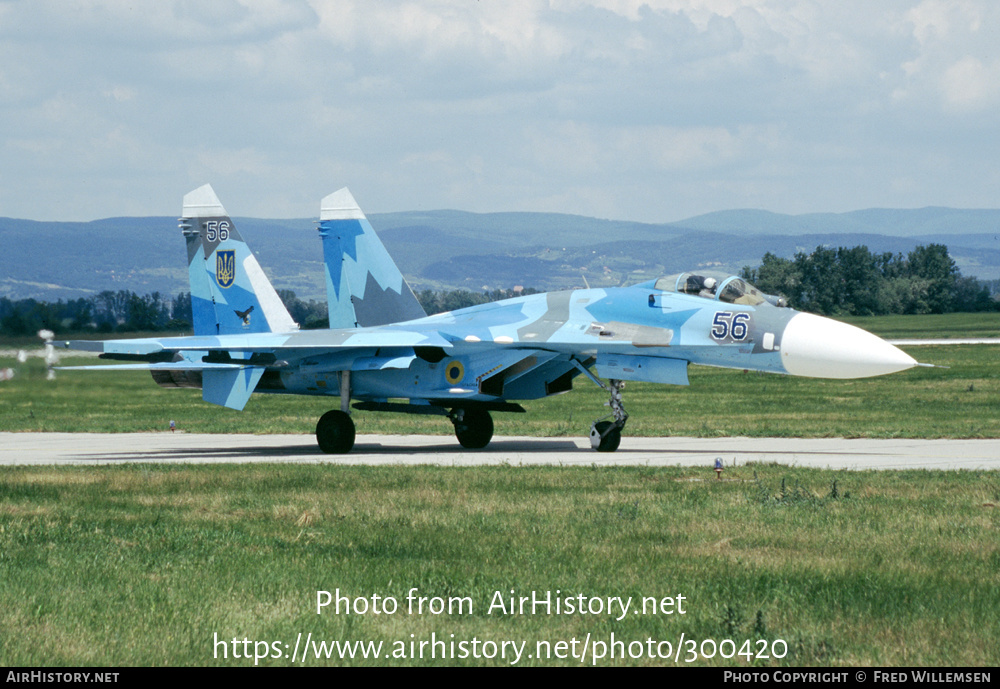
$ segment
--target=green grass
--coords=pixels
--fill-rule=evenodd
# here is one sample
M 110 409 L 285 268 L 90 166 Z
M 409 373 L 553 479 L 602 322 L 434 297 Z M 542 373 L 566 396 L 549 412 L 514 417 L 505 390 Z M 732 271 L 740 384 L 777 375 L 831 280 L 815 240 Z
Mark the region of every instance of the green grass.
M 251 665 L 252 660 L 215 657 L 214 638 L 293 643 L 300 632 L 319 640 L 380 640 L 388 644 L 431 638 L 528 641 L 599 639 L 677 641 L 686 639 L 785 641 L 787 657 L 752 662 L 765 665 L 995 666 L 1000 660 L 1000 484 L 996 475 L 967 472 L 840 472 L 753 465 L 727 471 L 729 481 L 702 480 L 707 471 L 677 468 L 431 467 L 280 466 L 151 466 L 3 469 L 0 476 L 0 665 Z M 506 597 L 513 588 L 517 596 L 550 591 L 565 596 L 685 597 L 685 615 L 523 615 L 486 614 L 496 591 Z M 395 615 L 315 613 L 316 592 L 337 590 L 350 597 L 394 596 L 401 608 Z M 414 586 L 422 596 L 470 598 L 472 607 L 463 614 L 406 614 L 406 595 Z M 500 660 L 379 660 L 377 664 L 506 664 Z M 663 659 L 602 660 L 599 664 L 673 664 Z M 699 664 L 746 665 L 746 659 L 699 660 Z M 578 660 L 524 660 L 520 664 L 580 664 Z M 309 660 L 307 664 L 375 664 L 371 661 Z M 290 659 L 272 657 L 261 664 L 290 665 Z
M 895 339 L 922 338 L 1000 338 L 1000 313 L 957 313 L 934 315 L 903 315 L 860 317 L 838 317 L 838 319 L 865 329 L 884 338 Z
M 819 380 L 691 366 L 689 387 L 648 384 L 627 384 L 624 397 L 630 416 L 625 435 L 653 436 L 914 437 L 1000 437 L 1000 345 L 950 345 L 906 348 L 918 360 L 951 368 L 921 368 L 878 378 L 845 381 Z M 338 398 L 254 394 L 243 413 L 204 403 L 199 390 L 158 388 L 146 372 L 58 372 L 56 381 L 46 381 L 44 365 L 38 358 L 20 366 L 12 359 L 0 359 L 0 368 L 15 366 L 19 371 L 13 380 L 0 383 L 0 431 L 84 431 L 127 432 L 167 430 L 170 419 L 187 432 L 313 433 L 316 421 L 326 410 L 340 406 Z M 569 394 L 524 403 L 528 414 L 494 414 L 497 435 L 562 436 L 586 435 L 590 422 L 607 413 L 605 393 L 581 376 Z M 452 434 L 452 426 L 445 418 L 354 412 L 358 433 Z M 63 359 L 64 364 L 94 363 L 94 359 Z
M 0 469 L 0 666 L 251 665 L 251 660 L 216 657 L 214 639 L 294 644 L 299 632 L 321 641 L 383 641 L 387 651 L 436 636 L 451 641 L 525 641 L 531 654 L 537 641 L 601 640 L 656 641 L 747 639 L 786 642 L 787 656 L 750 662 L 791 666 L 996 666 L 1000 660 L 1000 483 L 995 474 L 976 472 L 846 472 L 752 465 L 726 471 L 727 481 L 704 480 L 709 469 L 590 467 L 352 467 L 331 465 L 147 466 Z M 823 381 L 691 367 L 691 387 L 629 385 L 625 393 L 631 417 L 625 435 L 932 437 L 1000 437 L 1000 348 L 992 345 L 909 348 L 918 360 L 947 366 L 858 381 Z M 47 382 L 43 363 L 0 359 L 0 367 L 17 367 L 15 379 L 0 383 L 0 430 L 164 431 L 171 419 L 190 432 L 311 433 L 321 412 L 337 406 L 337 399 L 254 395 L 243 414 L 206 404 L 197 390 L 161 390 L 145 374 L 64 372 Z M 628 615 L 621 622 L 604 615 L 512 616 L 485 613 L 494 595 L 560 592 L 562 596 L 685 597 L 686 615 Z M 526 404 L 528 415 L 496 414 L 497 432 L 540 436 L 583 435 L 593 419 L 606 413 L 604 393 L 584 380 L 569 394 Z M 402 608 L 394 615 L 315 614 L 316 591 L 336 591 L 351 597 L 394 596 Z M 452 434 L 445 419 L 356 412 L 359 432 Z M 423 596 L 470 598 L 471 614 L 406 615 L 406 595 L 414 586 Z M 378 664 L 507 664 L 502 660 L 382 659 Z M 598 661 L 602 665 L 673 664 L 645 658 Z M 579 659 L 524 659 L 519 664 L 580 664 Z M 697 661 L 717 665 L 747 665 L 740 656 Z M 308 665 L 376 664 L 311 658 Z M 265 658 L 261 664 L 290 665 L 287 658 Z

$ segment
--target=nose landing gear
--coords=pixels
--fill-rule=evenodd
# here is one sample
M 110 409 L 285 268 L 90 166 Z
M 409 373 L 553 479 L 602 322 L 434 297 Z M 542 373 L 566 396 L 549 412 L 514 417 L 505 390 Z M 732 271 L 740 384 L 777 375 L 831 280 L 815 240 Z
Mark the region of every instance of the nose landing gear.
M 590 438 L 592 447 L 599 452 L 613 452 L 617 450 L 621 441 L 621 432 L 627 421 L 628 415 L 623 406 L 622 398 L 623 380 L 609 379 L 609 385 L 604 385 L 599 379 L 591 378 L 611 395 L 609 401 L 606 405 L 611 407 L 612 414 L 596 421 L 591 425 Z M 610 417 L 614 420 L 605 420 Z

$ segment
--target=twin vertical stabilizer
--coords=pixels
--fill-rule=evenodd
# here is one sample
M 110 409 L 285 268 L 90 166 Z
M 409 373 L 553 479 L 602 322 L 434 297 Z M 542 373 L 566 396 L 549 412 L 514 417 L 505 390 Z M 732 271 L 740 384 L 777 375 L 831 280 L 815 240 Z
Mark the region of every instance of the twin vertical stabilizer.
M 330 328 L 371 327 L 421 318 L 426 315 L 412 291 L 347 188 L 344 188 L 322 199 L 319 230 L 323 247 Z
M 287 332 L 299 329 L 209 184 L 205 185 L 185 195 L 180 225 L 187 244 L 194 334 L 200 336 L 221 336 L 242 334 Z M 350 192 L 345 188 L 322 199 L 319 231 L 322 238 L 330 325 L 331 329 L 376 326 L 421 318 L 426 315 Z M 225 368 L 200 368 L 204 400 L 241 410 L 264 373 L 265 367 L 241 361 L 243 354 L 232 352 Z
M 186 240 L 188 257 L 194 331 L 196 335 L 221 335 L 292 331 L 298 328 L 261 268 L 255 257 L 236 229 L 210 185 L 205 185 L 184 196 L 182 217 L 179 222 Z
M 179 223 L 186 240 L 191 294 L 193 327 L 195 335 L 227 335 L 292 331 L 298 328 L 251 251 L 238 232 L 210 185 L 205 185 L 184 196 L 182 216 Z M 264 367 L 247 365 L 223 370 L 209 369 L 201 371 L 203 395 L 205 401 L 239 410 L 243 408 L 264 372 Z

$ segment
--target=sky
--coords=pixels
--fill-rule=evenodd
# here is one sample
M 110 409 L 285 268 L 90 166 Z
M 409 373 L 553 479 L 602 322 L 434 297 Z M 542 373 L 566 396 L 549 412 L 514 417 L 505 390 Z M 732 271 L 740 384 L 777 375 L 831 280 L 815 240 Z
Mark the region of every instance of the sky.
M 178 215 L 184 193 L 210 182 L 232 216 L 302 218 L 318 215 L 320 197 L 347 185 L 367 213 L 448 208 L 477 212 L 544 211 L 648 222 L 669 222 L 716 210 L 755 208 L 784 213 L 841 212 L 873 207 L 997 208 L 1000 172 L 1000 3 L 988 0 L 193 0 L 0 0 L 0 216 L 45 220 L 87 220 L 119 216 Z

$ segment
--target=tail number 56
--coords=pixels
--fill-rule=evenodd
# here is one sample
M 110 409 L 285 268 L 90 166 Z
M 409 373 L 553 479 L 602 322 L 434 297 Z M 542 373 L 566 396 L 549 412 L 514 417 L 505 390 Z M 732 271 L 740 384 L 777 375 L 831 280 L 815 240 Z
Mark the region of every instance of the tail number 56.
M 230 223 L 226 221 L 207 221 L 205 224 L 207 242 L 213 242 L 217 241 L 221 242 L 226 241 L 230 235 Z

